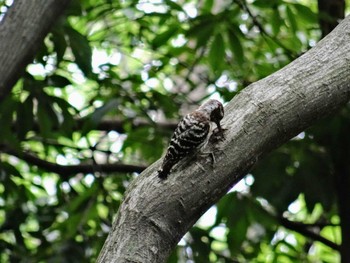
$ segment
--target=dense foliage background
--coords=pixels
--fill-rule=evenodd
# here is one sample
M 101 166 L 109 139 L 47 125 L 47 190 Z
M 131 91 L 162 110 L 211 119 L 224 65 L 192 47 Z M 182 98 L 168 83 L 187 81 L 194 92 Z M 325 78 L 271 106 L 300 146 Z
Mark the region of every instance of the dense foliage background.
M 335 26 L 345 13 L 344 1 L 330 1 L 332 6 L 327 7 L 323 1 L 281 0 L 180 1 L 162 0 L 139 1 L 93 0 L 74 0 L 64 16 L 57 23 L 45 40 L 39 52 L 9 96 L 0 103 L 0 262 L 94 262 L 105 240 L 126 188 L 134 177 L 163 153 L 178 119 L 209 97 L 219 98 L 224 102 L 230 100 L 247 85 L 276 71 L 312 47 Z M 350 124 L 349 108 L 345 108 L 337 115 L 324 121 L 304 132 L 262 160 L 256 168 L 201 219 L 181 241 L 168 262 L 336 262 L 340 260 L 340 244 L 350 245 L 344 235 L 350 228 L 350 205 L 347 199 L 349 186 Z M 0 1 L 1 20 L 11 5 L 12 1 Z

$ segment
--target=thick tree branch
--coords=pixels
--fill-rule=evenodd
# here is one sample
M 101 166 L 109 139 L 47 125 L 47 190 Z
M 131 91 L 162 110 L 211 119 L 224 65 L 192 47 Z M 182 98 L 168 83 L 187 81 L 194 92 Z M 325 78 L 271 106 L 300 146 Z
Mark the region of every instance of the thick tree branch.
M 132 182 L 120 207 L 115 221 L 97 262 L 122 262 L 164 262 L 181 238 L 207 209 L 225 195 L 232 186 L 242 179 L 256 161 L 323 117 L 337 110 L 350 100 L 350 17 L 348 17 L 315 47 L 279 71 L 247 87 L 225 107 L 226 114 L 222 124 L 227 129 L 226 140 L 217 146 L 223 151 L 215 153 L 216 165 L 211 166 L 210 157 L 199 160 L 201 168 L 193 162 L 183 161 L 164 182 L 157 177 L 160 160 L 151 166 Z
M 67 165 L 62 165 L 50 162 L 42 159 L 32 154 L 27 152 L 23 152 L 19 153 L 13 150 L 9 149 L 2 149 L 2 153 L 3 152 L 16 157 L 30 164 L 38 167 L 47 171 L 59 174 L 65 179 L 69 179 L 71 175 L 79 173 L 92 173 L 96 172 L 111 173 L 115 172 L 122 173 L 131 173 L 135 172 L 140 173 L 147 167 L 136 165 L 131 165 L 119 163 L 109 164 L 99 164 L 93 163 L 89 164 Z
M 20 77 L 27 64 L 31 62 L 37 52 L 42 44 L 44 38 L 47 34 L 52 26 L 65 9 L 70 0 L 16 0 L 9 9 L 0 25 L 0 56 L 1 60 L 0 67 L 0 102 L 9 93 L 14 85 Z

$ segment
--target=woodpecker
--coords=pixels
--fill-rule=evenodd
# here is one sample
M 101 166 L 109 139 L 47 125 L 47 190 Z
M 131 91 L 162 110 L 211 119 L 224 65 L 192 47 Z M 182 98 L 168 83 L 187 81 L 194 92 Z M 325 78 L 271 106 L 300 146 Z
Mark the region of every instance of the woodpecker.
M 223 134 L 223 130 L 220 124 L 221 119 L 224 117 L 224 109 L 222 104 L 218 100 L 210 99 L 193 112 L 188 114 L 179 122 L 168 147 L 161 167 L 158 171 L 158 177 L 165 180 L 169 174 L 172 167 L 184 157 L 194 152 L 206 144 L 210 130 L 210 125 L 213 121 L 217 126 L 216 130 L 218 134 Z

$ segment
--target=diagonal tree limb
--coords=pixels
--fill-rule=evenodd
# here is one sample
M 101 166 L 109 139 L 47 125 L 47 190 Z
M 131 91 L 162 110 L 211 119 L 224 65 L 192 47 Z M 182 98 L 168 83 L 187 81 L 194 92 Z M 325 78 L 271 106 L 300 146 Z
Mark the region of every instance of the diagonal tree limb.
M 58 19 L 70 2 L 70 0 L 16 0 L 11 6 L 0 24 L 0 57 L 1 61 L 0 66 L 0 102 L 8 95 L 28 64 L 32 61 L 35 55 L 41 46 L 44 38 L 47 34 L 52 26 Z
M 320 119 L 334 112 L 347 103 L 350 98 L 350 16 L 348 16 L 336 29 L 318 43 L 318 45 L 279 71 L 249 86 L 238 95 L 225 107 L 226 114 L 222 124 L 227 129 L 226 140 L 218 146 L 222 151 L 215 154 L 217 162 L 213 170 L 208 157 L 200 160 L 201 166 L 205 168 L 205 173 L 194 163 L 184 162 L 175 169 L 165 182 L 156 177 L 160 161 L 152 165 L 131 183 L 119 210 L 115 221 L 97 261 L 106 263 L 115 262 L 121 263 L 130 262 L 165 262 L 173 249 L 181 238 L 207 209 L 216 202 L 251 169 L 252 165 L 259 159 Z

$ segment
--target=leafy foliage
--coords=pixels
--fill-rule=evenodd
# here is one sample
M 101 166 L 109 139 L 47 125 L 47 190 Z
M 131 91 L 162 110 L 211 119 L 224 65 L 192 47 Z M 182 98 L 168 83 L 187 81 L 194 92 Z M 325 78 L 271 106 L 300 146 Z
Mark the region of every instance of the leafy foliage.
M 312 47 L 320 37 L 315 4 L 304 1 L 260 0 L 246 2 L 241 0 L 223 1 L 139 1 L 84 0 L 73 1 L 65 17 L 58 22 L 46 39 L 35 59 L 9 96 L 0 105 L 0 194 L 0 262 L 94 262 L 107 235 L 126 188 L 138 171 L 127 173 L 116 168 L 111 171 L 111 164 L 120 163 L 144 167 L 160 157 L 171 135 L 174 121 L 210 96 L 228 101 L 247 85 L 276 71 Z M 350 146 L 348 136 L 349 109 L 346 108 L 334 118 L 309 129 L 265 158 L 241 185 L 242 189 L 230 192 L 210 211 L 216 211 L 205 218 L 214 219 L 210 225 L 197 223 L 181 241 L 168 262 L 285 262 L 336 262 L 339 258 L 336 247 L 340 242 L 338 201 L 337 173 L 348 161 Z M 330 245 L 307 235 L 309 230 L 334 243 Z M 6 1 L 0 1 L 0 15 L 7 11 Z M 302 231 L 293 224 L 301 224 Z

